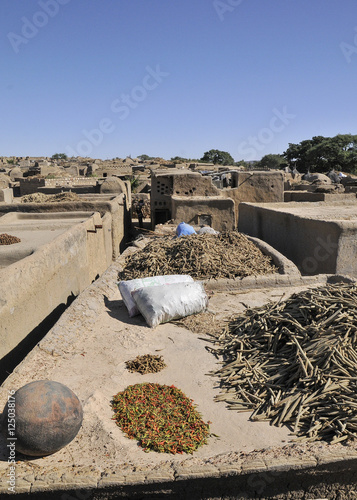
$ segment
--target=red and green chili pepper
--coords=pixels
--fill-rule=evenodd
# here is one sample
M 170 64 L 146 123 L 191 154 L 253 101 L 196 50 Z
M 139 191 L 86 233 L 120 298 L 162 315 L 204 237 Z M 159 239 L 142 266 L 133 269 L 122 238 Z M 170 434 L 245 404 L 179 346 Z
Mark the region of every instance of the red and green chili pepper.
M 188 399 L 177 387 L 150 383 L 131 385 L 113 397 L 112 406 L 115 414 L 113 418 L 129 438 L 138 440 L 141 447 L 146 451 L 153 451 L 171 453 L 192 453 L 200 446 L 207 443 L 210 422 L 204 423 L 201 416 L 192 404 L 192 400 Z

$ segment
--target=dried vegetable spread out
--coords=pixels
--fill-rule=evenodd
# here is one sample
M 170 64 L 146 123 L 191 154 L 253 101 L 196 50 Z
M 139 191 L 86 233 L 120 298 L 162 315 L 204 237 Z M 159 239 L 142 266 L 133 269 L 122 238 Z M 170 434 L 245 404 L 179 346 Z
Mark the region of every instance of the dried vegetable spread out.
M 193 315 L 187 316 L 183 318 L 171 321 L 172 323 L 185 328 L 193 333 L 208 335 L 216 337 L 226 329 L 226 326 L 229 321 L 229 318 L 222 319 L 218 319 L 215 315 L 208 311 L 204 311 L 204 312 Z
M 146 354 L 148 355 L 141 355 L 143 356 L 138 355 L 134 360 L 127 361 L 126 364 L 127 369 L 131 372 L 138 372 L 142 374 L 152 373 L 156 373 L 162 370 L 167 366 L 163 360 L 162 356 Z
M 243 277 L 254 275 L 260 275 L 277 272 L 270 257 L 263 254 L 259 248 L 244 235 L 236 231 L 228 231 L 217 235 L 207 234 L 184 236 L 174 239 L 160 238 L 149 243 L 140 251 L 127 257 L 125 269 L 119 274 L 119 279 L 127 280 L 152 276 L 174 274 L 188 274 L 198 279 Z
M 21 196 L 21 203 L 51 203 L 68 202 L 83 201 L 84 199 L 77 194 L 68 190 L 67 192 L 58 193 L 53 195 L 47 195 L 43 193 L 34 193 L 27 195 Z
M 150 216 L 151 211 L 150 206 L 150 201 L 148 200 L 144 200 L 142 205 L 141 207 L 141 211 L 143 215 L 144 218 L 149 218 Z M 134 199 L 132 202 L 132 208 L 133 216 L 135 217 L 139 208 L 139 199 Z
M 0 245 L 10 245 L 12 244 L 21 242 L 21 239 L 15 236 L 9 235 L 5 233 L 1 233 L 3 234 L 0 234 Z
M 177 387 L 149 383 L 131 385 L 113 397 L 112 406 L 115 414 L 113 418 L 129 438 L 138 440 L 140 445 L 146 452 L 153 451 L 171 453 L 193 453 L 199 446 L 206 444 L 209 433 L 209 421 L 207 424 L 202 421 L 201 417 L 192 404 L 192 400 L 188 399 Z
M 228 402 L 229 409 L 244 411 L 254 410 L 251 420 L 270 420 L 275 426 L 288 425 L 298 437 L 296 441 L 309 441 L 324 440 L 335 443 L 357 435 L 357 284 L 335 284 L 308 290 L 292 295 L 288 300 L 250 309 L 232 319 L 227 330 L 214 341 L 219 347 L 211 351 L 225 357 L 224 366 L 214 374 L 221 378 L 223 392 L 216 399 Z

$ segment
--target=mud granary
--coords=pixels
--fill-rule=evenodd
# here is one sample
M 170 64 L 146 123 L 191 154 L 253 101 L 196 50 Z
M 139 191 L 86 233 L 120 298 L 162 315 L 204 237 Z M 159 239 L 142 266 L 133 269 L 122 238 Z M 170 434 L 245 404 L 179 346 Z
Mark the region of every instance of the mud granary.
M 282 202 L 284 195 L 284 181 L 282 172 L 263 172 L 259 171 L 243 172 L 236 170 L 223 170 L 203 175 L 202 173 L 176 169 L 156 170 L 151 172 L 151 218 L 153 227 L 173 219 L 175 224 L 183 221 L 195 225 L 208 225 L 219 231 L 234 229 L 237 225 L 239 203 L 246 201 L 253 202 Z M 217 187 L 223 185 L 222 181 L 214 182 L 212 177 L 223 177 L 228 187 Z

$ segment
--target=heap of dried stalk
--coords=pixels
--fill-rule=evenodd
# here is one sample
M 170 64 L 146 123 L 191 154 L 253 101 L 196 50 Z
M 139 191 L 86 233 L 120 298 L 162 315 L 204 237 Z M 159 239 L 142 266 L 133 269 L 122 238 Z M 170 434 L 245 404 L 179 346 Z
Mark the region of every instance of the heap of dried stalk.
M 127 361 L 126 364 L 127 369 L 131 372 L 138 372 L 142 374 L 152 373 L 156 373 L 164 369 L 168 365 L 166 365 L 162 356 L 156 355 L 147 354 L 145 355 L 138 355 L 135 359 Z
M 27 195 L 21 196 L 21 203 L 51 203 L 68 202 L 83 201 L 83 199 L 77 194 L 73 192 L 69 191 L 70 192 L 65 192 L 59 193 L 52 195 L 47 195 L 43 193 L 34 193 Z
M 143 200 L 144 203 L 143 204 L 141 207 L 142 215 L 143 213 L 143 218 L 149 218 L 150 216 L 151 211 L 150 204 L 150 200 Z M 139 199 L 133 199 L 132 202 L 132 208 L 133 216 L 136 216 L 139 208 Z
M 288 425 L 296 436 L 298 441 L 309 441 L 324 440 L 334 443 L 357 436 L 357 284 L 338 284 L 324 286 L 294 294 L 286 301 L 271 303 L 263 307 L 249 309 L 232 319 L 226 331 L 213 341 L 220 346 L 209 350 L 225 357 L 224 366 L 214 374 L 221 378 L 223 392 L 215 399 L 227 402 L 230 410 L 253 411 L 251 420 L 270 420 L 273 425 Z
M 119 275 L 119 280 L 127 280 L 160 275 L 179 274 L 188 274 L 198 279 L 243 277 L 254 275 L 260 275 L 277 272 L 270 257 L 263 254 L 259 248 L 244 235 L 235 231 L 228 231 L 217 235 L 208 234 L 184 236 L 175 239 L 161 238 L 151 241 L 140 251 L 127 257 L 125 268 Z

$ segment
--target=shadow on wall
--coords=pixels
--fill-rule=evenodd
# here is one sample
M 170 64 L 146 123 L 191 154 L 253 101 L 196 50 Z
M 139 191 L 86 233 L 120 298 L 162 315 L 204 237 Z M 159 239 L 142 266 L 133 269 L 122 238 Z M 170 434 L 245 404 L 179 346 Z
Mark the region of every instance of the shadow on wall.
M 41 341 L 48 332 L 55 324 L 63 313 L 71 304 L 75 300 L 76 296 L 72 294 L 67 299 L 66 303 L 63 303 L 58 306 L 35 328 L 10 352 L 6 356 L 1 359 L 0 376 L 0 384 L 2 384 L 15 368 L 37 344 L 37 343 Z

